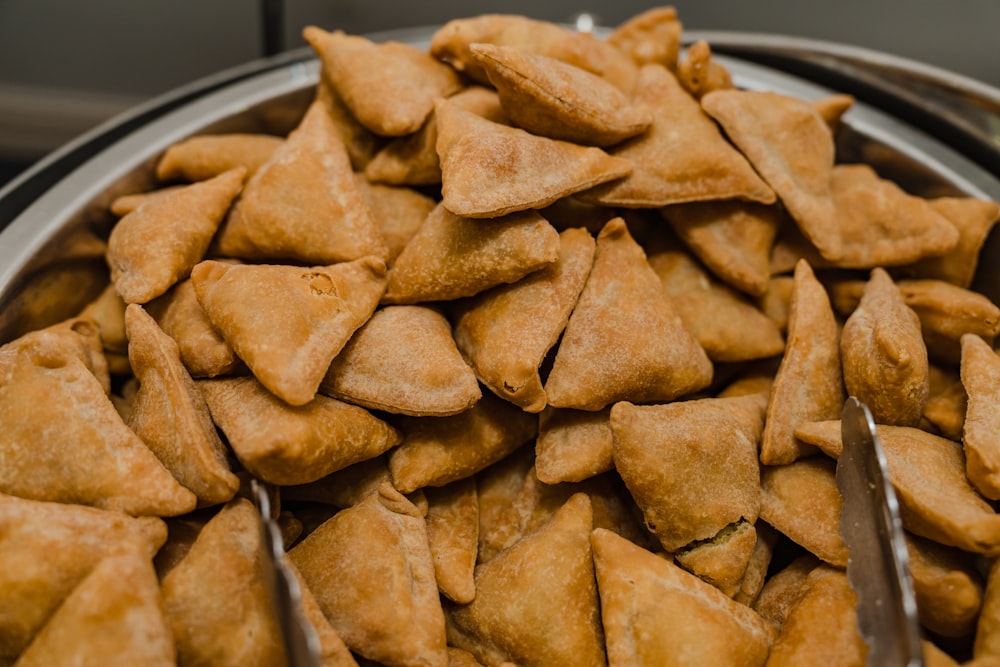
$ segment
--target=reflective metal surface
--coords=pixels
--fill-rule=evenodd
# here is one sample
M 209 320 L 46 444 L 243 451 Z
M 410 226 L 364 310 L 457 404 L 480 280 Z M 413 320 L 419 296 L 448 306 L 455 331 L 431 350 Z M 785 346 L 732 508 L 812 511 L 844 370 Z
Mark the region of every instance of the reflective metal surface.
M 844 499 L 840 519 L 841 534 L 850 552 L 847 567 L 847 578 L 858 598 L 857 613 L 859 631 L 868 648 L 866 664 L 871 667 L 918 667 L 923 664 L 916 601 L 897 497 L 889 479 L 886 461 L 870 409 L 852 396 L 844 406 L 841 419 L 843 448 L 836 467 L 837 485 Z

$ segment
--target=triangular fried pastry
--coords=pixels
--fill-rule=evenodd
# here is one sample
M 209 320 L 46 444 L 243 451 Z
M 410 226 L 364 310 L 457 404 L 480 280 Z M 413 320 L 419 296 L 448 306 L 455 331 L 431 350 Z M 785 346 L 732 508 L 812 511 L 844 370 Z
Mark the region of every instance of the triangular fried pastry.
M 814 107 L 802 100 L 769 91 L 719 90 L 706 94 L 701 101 L 703 109 L 720 124 L 728 137 L 746 157 L 777 195 L 804 234 L 827 260 L 837 260 L 843 252 L 836 209 L 831 195 L 830 180 L 834 164 L 835 148 L 831 131 Z
M 665 207 L 661 212 L 684 243 L 720 280 L 751 296 L 761 297 L 767 292 L 770 276 L 770 255 L 778 231 L 786 218 L 780 207 L 740 201 L 716 201 L 712 202 L 699 202 Z
M 439 488 L 427 487 L 424 491 L 428 501 L 427 532 L 438 587 L 445 597 L 459 603 L 469 603 L 475 596 L 474 570 L 477 560 L 479 520 L 478 502 L 475 479 L 470 477 Z
M 460 305 L 455 325 L 454 336 L 459 349 L 472 366 L 478 378 L 497 395 L 531 412 L 540 412 L 547 403 L 539 371 L 547 352 L 554 346 L 566 325 L 593 264 L 595 241 L 585 229 L 576 228 L 563 231 L 559 236 L 560 243 L 558 260 L 512 284 L 499 286 Z
M 353 334 L 372 314 L 385 289 L 385 264 L 380 258 L 368 257 L 329 266 L 304 267 L 285 265 L 229 265 L 209 259 L 195 267 L 192 277 L 198 299 L 211 323 L 264 386 L 291 405 L 303 405 L 312 400 L 331 362 Z
M 479 509 L 479 541 L 477 558 L 480 563 L 486 562 L 519 539 L 523 532 L 522 521 L 511 517 L 514 508 L 517 504 L 516 499 L 522 491 L 529 477 L 533 472 L 534 454 L 529 446 L 525 446 L 476 474 L 476 478 Z
M 395 422 L 404 435 L 403 443 L 389 454 L 389 466 L 393 485 L 405 494 L 426 486 L 441 486 L 472 475 L 503 458 L 534 437 L 537 431 L 537 418 L 498 398 L 487 394 L 470 409 L 453 416 L 440 418 L 402 417 Z
M 351 650 L 369 659 L 394 667 L 447 667 L 445 626 L 424 519 L 414 505 L 385 482 L 357 506 L 339 512 L 289 551 L 290 560 L 296 565 L 327 618 Z
M 740 199 L 768 204 L 775 202 L 775 193 L 756 173 L 744 157 L 728 143 L 714 122 L 703 112 L 698 103 L 680 85 L 672 73 L 660 65 L 646 65 L 640 72 L 635 94 L 635 104 L 653 109 L 653 124 L 647 132 L 609 150 L 612 156 L 630 161 L 634 167 L 631 174 L 619 181 L 598 187 L 583 194 L 583 200 L 609 205 L 651 208 L 694 201 Z
M 99 297 L 80 312 L 79 318 L 93 320 L 98 326 L 101 346 L 106 354 L 128 354 L 128 341 L 125 331 L 125 311 L 126 305 L 117 292 L 113 284 L 109 284 Z
M 156 164 L 156 176 L 161 181 L 181 180 L 191 182 L 207 180 L 238 167 L 245 167 L 247 178 L 268 161 L 274 152 L 284 142 L 282 137 L 264 134 L 233 133 L 231 134 L 201 135 L 192 137 L 169 146 Z
M 865 403 L 871 410 L 875 423 L 906 426 L 919 425 L 929 393 L 929 368 L 926 346 L 922 338 L 919 318 L 907 305 L 889 274 L 883 268 L 874 268 L 871 273 L 860 303 L 844 324 L 840 344 L 844 383 L 848 394 Z
M 334 89 L 326 73 L 321 69 L 319 80 L 317 83 L 315 100 L 323 105 L 344 145 L 353 169 L 358 172 L 363 171 L 368 163 L 373 159 L 381 144 L 381 140 L 361 124 L 354 116 Z
M 284 259 L 323 264 L 353 260 L 370 255 L 385 258 L 386 250 L 373 215 L 360 190 L 344 145 L 323 103 L 314 102 L 307 111 L 300 124 L 249 181 L 229 214 L 216 239 L 216 250 L 223 256 L 255 260 Z
M 843 404 L 844 394 L 839 346 L 839 330 L 826 292 L 806 262 L 800 261 L 796 266 L 790 307 L 786 349 L 772 387 L 761 445 L 760 460 L 764 465 L 777 465 L 789 463 L 811 452 L 812 448 L 804 446 L 795 439 L 794 430 L 798 424 L 807 421 L 838 418 Z
M 839 520 L 843 500 L 836 484 L 834 461 L 824 456 L 813 456 L 780 466 L 764 466 L 761 471 L 760 517 L 795 542 L 826 562 L 841 568 L 846 567 L 848 550 L 841 537 Z
M 714 586 L 731 598 L 737 593 L 757 543 L 757 534 L 754 524 L 745 520 L 741 520 L 726 527 L 713 537 L 705 541 L 696 543 L 683 548 L 674 553 L 674 561 L 681 567 Z
M 473 218 L 492 218 L 516 211 L 543 208 L 561 198 L 625 176 L 632 171 L 632 164 L 626 159 L 611 156 L 599 148 L 534 135 L 522 129 L 500 124 L 459 108 L 448 100 L 441 100 L 436 107 L 438 134 L 436 146 L 441 165 L 443 205 L 452 213 Z
M 387 257 L 387 264 L 391 264 L 398 256 L 436 205 L 433 199 L 411 188 L 391 186 L 368 182 L 362 177 L 358 177 L 362 192 L 370 206 L 380 232 L 388 250 Z
M 330 365 L 320 387 L 320 393 L 371 409 L 414 416 L 449 416 L 467 410 L 481 398 L 482 394 L 473 371 L 463 359 L 457 348 L 447 319 L 437 310 L 420 304 L 382 307 L 354 334 Z
M 1000 517 L 991 505 L 973 488 L 966 475 L 966 463 L 961 444 L 911 427 L 878 425 L 877 430 L 886 458 L 889 477 L 898 497 L 904 525 L 910 532 L 946 545 L 991 556 L 1000 555 Z M 838 457 L 842 448 L 840 420 L 804 423 L 796 431 L 798 437 L 821 448 L 829 456 Z
M 896 283 L 906 304 L 915 311 L 920 319 L 922 333 L 931 359 L 946 365 L 959 365 L 961 357 L 960 339 L 965 333 L 974 334 L 991 344 L 1000 331 L 1000 308 L 983 294 L 936 279 L 919 280 L 900 280 Z M 838 281 L 831 284 L 830 295 L 833 304 L 838 312 L 847 315 L 853 311 L 859 301 L 865 285 L 860 281 Z
M 213 327 L 198 300 L 193 281 L 187 279 L 176 284 L 167 293 L 146 305 L 147 312 L 154 318 L 161 329 L 177 343 L 180 357 L 185 367 L 193 377 L 212 377 L 233 373 L 239 366 L 240 362 L 230 346 Z
M 467 605 L 446 604 L 449 644 L 470 651 L 480 662 L 493 665 L 505 660 L 526 665 L 554 665 L 569 664 L 585 666 L 606 664 L 590 538 L 593 522 L 591 504 L 586 495 L 576 494 L 542 527 L 523 538 L 492 560 L 475 570 L 476 598 Z
M 647 262 L 643 250 L 631 237 L 624 221 L 618 217 L 608 222 L 598 236 L 594 265 L 568 323 L 544 388 L 550 405 L 595 411 L 620 400 L 638 402 L 667 401 L 707 386 L 712 378 L 712 364 L 693 336 L 685 327 L 671 299 L 663 290 L 658 277 Z
M 633 104 L 632 100 L 608 81 L 583 69 L 551 57 L 522 51 L 514 47 L 479 43 L 470 45 L 470 54 L 497 90 L 504 113 L 514 125 L 534 134 L 581 144 L 607 147 L 644 132 L 652 122 L 650 111 L 640 105 Z
M 125 425 L 91 367 L 81 359 L 81 345 L 74 346 L 52 335 L 51 330 L 30 334 L 0 348 L 0 422 L 6 426 L 0 431 L 0 492 L 31 499 L 83 504 L 124 511 L 130 514 L 167 516 L 185 513 L 195 507 L 196 496 L 179 484 L 143 442 Z
M 968 397 L 961 380 L 957 380 L 940 392 L 932 394 L 925 405 L 922 417 L 934 427 L 941 435 L 956 441 L 961 441 L 966 416 Z
M 789 611 L 779 635 L 771 649 L 767 664 L 776 667 L 799 667 L 807 665 L 864 665 L 868 649 L 858 630 L 856 609 L 857 597 L 843 572 L 827 565 L 822 565 L 813 569 L 806 578 L 799 598 Z
M 478 16 L 449 21 L 431 37 L 430 53 L 450 64 L 455 69 L 482 83 L 488 83 L 488 76 L 470 55 L 470 46 L 478 42 L 513 47 L 525 52 L 543 55 L 558 59 L 603 77 L 628 94 L 631 89 L 636 75 L 636 67 L 629 57 L 613 46 L 588 33 L 571 31 L 557 24 L 517 15 L 501 14 L 483 14 Z
M 752 524 L 756 521 L 760 505 L 760 476 L 756 447 L 763 427 L 764 398 L 757 395 L 722 399 L 704 399 L 649 406 L 637 406 L 624 402 L 615 404 L 610 413 L 615 466 L 643 514 L 647 525 L 668 552 L 672 552 L 694 542 L 712 538 L 729 525 L 744 519 Z
M 832 95 L 814 100 L 811 103 L 835 135 L 840 127 L 843 116 L 855 104 L 855 97 L 848 94 L 832 94 Z
M 752 607 L 756 611 L 770 624 L 780 631 L 790 609 L 799 599 L 808 574 L 822 563 L 813 554 L 806 552 L 796 558 L 769 577 Z M 767 525 L 764 521 L 760 525 Z
M 156 552 L 153 562 L 158 575 L 161 580 L 186 556 L 203 527 L 218 511 L 218 507 L 199 509 L 185 515 L 166 519 L 167 535 L 166 543 Z
M 994 560 L 989 570 L 983 605 L 979 616 L 973 648 L 973 655 L 977 658 L 987 658 L 1000 655 L 1000 560 Z
M 652 8 L 631 17 L 614 29 L 605 40 L 629 56 L 638 65 L 657 63 L 672 70 L 676 70 L 681 44 L 682 25 L 678 18 L 676 9 L 671 6 L 662 6 Z
M 743 295 L 727 285 L 720 283 L 675 240 L 666 235 L 662 235 L 646 245 L 649 264 L 657 274 L 686 327 L 694 335 L 712 362 L 739 362 L 770 357 L 781 354 L 785 347 L 785 341 L 776 324 Z
M 574 494 L 583 493 L 590 497 L 595 527 L 607 528 L 646 548 L 659 548 L 656 538 L 644 527 L 627 488 L 615 473 L 597 475 L 578 483 L 545 484 L 540 481 L 533 467 L 525 471 L 518 465 L 504 466 L 502 462 L 497 466 L 508 470 L 489 474 L 490 480 L 484 480 L 482 472 L 479 477 L 481 504 L 485 506 L 480 515 L 480 546 L 478 560 L 480 564 L 488 562 L 523 537 L 545 524 Z
M 928 200 L 930 207 L 947 219 L 959 231 L 959 240 L 954 249 L 940 256 L 922 259 L 910 266 L 899 268 L 899 273 L 907 277 L 942 280 L 964 288 L 970 288 L 975 276 L 981 250 L 991 230 L 1000 218 L 1000 205 L 995 201 L 966 197 L 942 197 Z
M 448 657 L 448 667 L 484 667 L 470 652 L 457 648 L 449 646 L 447 649 Z
M 380 150 L 364 168 L 365 177 L 374 183 L 420 186 L 441 184 L 441 168 L 436 146 L 438 136 L 436 114 L 432 113 L 417 133 L 393 139 Z M 483 86 L 470 86 L 448 98 L 450 102 L 462 109 L 499 123 L 507 123 L 496 92 Z
M 717 589 L 657 555 L 645 550 L 607 530 L 595 529 L 592 535 L 595 565 L 601 601 L 601 616 L 606 636 L 608 662 L 612 665 L 643 664 L 667 666 L 701 664 L 764 665 L 776 632 L 752 609 L 730 599 Z
M 267 590 L 261 555 L 261 532 L 256 508 L 246 498 L 237 498 L 226 505 L 203 527 L 187 555 L 162 580 L 162 589 L 168 618 L 176 644 L 180 664 L 212 664 L 225 665 L 266 664 L 285 665 L 284 651 L 278 624 Z
M 318 643 L 317 656 L 319 660 L 319 667 L 358 667 L 358 663 L 336 630 L 326 618 L 318 602 L 295 565 L 286 554 L 283 565 L 293 573 L 300 589 L 301 599 L 301 615 L 303 620 L 313 627 Z
M 375 43 L 361 36 L 345 34 L 341 31 L 327 32 L 312 25 L 303 30 L 304 38 L 318 54 L 325 74 L 341 99 L 359 122 L 375 134 L 385 136 L 400 136 L 414 133 L 422 126 L 433 109 L 435 100 L 458 91 L 461 86 L 459 77 L 454 70 L 413 45 L 394 41 Z
M 177 655 L 166 619 L 158 581 L 149 555 L 141 546 L 123 545 L 116 552 L 105 557 L 67 597 L 15 663 L 19 667 L 46 667 L 69 664 L 85 667 L 106 666 L 111 657 L 115 663 L 146 667 L 169 667 L 177 664 Z
M 161 295 L 178 281 L 187 277 L 195 264 L 201 261 L 233 200 L 242 188 L 245 169 L 240 167 L 203 182 L 196 183 L 151 201 L 118 221 L 109 236 L 107 257 L 112 282 L 126 303 L 145 303 Z
M 684 57 L 677 64 L 677 77 L 682 86 L 696 99 L 700 99 L 710 92 L 717 90 L 727 90 L 735 87 L 730 73 L 726 67 L 713 58 L 711 48 L 708 42 L 704 40 L 697 40 L 684 51 Z
M 785 224 L 780 228 L 771 252 L 770 267 L 772 275 L 791 273 L 798 261 L 804 259 L 815 269 L 826 269 L 834 266 L 836 262 L 825 259 L 795 224 Z
M 114 199 L 108 208 L 112 214 L 120 218 L 134 211 L 149 201 L 181 190 L 187 185 L 185 184 L 178 184 L 155 189 L 144 192 L 122 195 Z
M 199 387 L 204 395 L 213 419 L 225 435 L 236 456 L 247 470 L 264 481 L 279 485 L 303 484 L 315 481 L 347 466 L 379 455 L 400 442 L 399 434 L 390 426 L 362 408 L 320 395 L 304 406 L 289 406 L 269 392 L 252 377 L 200 380 Z
M 229 501 L 239 489 L 239 481 L 229 468 L 226 448 L 219 437 L 204 399 L 181 362 L 176 343 L 162 331 L 139 304 L 130 304 L 126 311 L 126 327 L 129 339 L 129 360 L 140 385 L 134 400 L 127 423 L 179 482 L 194 493 L 202 505 L 212 505 Z
M 760 518 L 772 525 L 793 541 L 827 563 L 842 568 L 847 565 L 847 548 L 840 534 L 840 509 L 844 502 L 837 487 L 833 461 L 823 456 L 811 456 L 783 466 L 765 466 L 761 471 L 761 495 Z
M 961 381 L 967 395 L 967 407 L 962 436 L 966 458 L 966 474 L 977 490 L 987 498 L 993 500 L 1000 499 L 1000 359 L 991 346 L 978 336 L 967 334 L 962 337 Z
M 743 396 L 747 395 L 762 394 L 765 398 L 769 397 L 776 370 L 780 362 L 780 358 L 774 358 L 744 365 L 728 384 L 715 395 L 720 398 Z
M 778 275 L 771 278 L 768 284 L 768 290 L 758 301 L 761 310 L 772 319 L 782 333 L 787 335 L 789 313 L 792 293 L 794 289 L 794 277 L 790 275 Z
M 971 554 L 907 533 L 903 533 L 909 557 L 909 566 L 913 581 L 918 613 L 921 624 L 935 634 L 944 637 L 966 637 L 973 634 L 983 601 L 984 583 Z
M 70 504 L 36 501 L 0 494 L 0 588 L 5 602 L 0 606 L 0 661 L 17 658 L 49 617 L 76 586 L 109 552 L 125 542 L 135 542 L 142 545 L 149 558 L 167 539 L 166 525 L 159 519 L 151 517 L 132 518 L 122 513 Z
M 837 213 L 837 221 L 843 251 L 834 264 L 846 268 L 866 268 L 907 264 L 926 257 L 938 256 L 950 252 L 958 245 L 959 233 L 955 226 L 929 204 L 928 200 L 908 194 L 891 181 L 880 177 L 870 166 L 863 164 L 835 165 L 830 176 L 830 187 Z
M 74 358 L 82 363 L 84 367 L 92 373 L 105 394 L 111 394 L 111 381 L 106 357 L 102 351 L 101 332 L 94 320 L 82 316 L 68 319 L 46 327 L 29 332 L 0 347 L 0 378 L 7 376 L 13 369 L 16 362 L 27 354 L 40 361 Z
M 610 426 L 610 408 L 595 412 L 576 410 L 548 408 L 541 413 L 539 419 L 539 431 L 535 446 L 537 475 L 539 480 L 547 484 L 582 481 L 613 468 L 613 455 L 612 434 Z
M 751 607 L 756 603 L 766 582 L 771 569 L 772 558 L 781 535 L 772 527 L 764 521 L 759 521 L 754 525 L 756 537 L 756 541 L 742 578 L 735 593 L 732 597 L 736 601 Z
M 555 229 L 535 211 L 517 213 L 487 221 L 480 221 L 455 215 L 439 204 L 430 214 L 395 261 L 388 275 L 388 283 L 383 302 L 388 303 L 417 303 L 426 301 L 449 300 L 473 295 L 497 285 L 514 282 L 556 260 L 559 253 L 559 236 Z
M 282 485 L 281 490 L 281 500 L 328 504 L 340 508 L 350 507 L 358 503 L 378 488 L 381 483 L 390 481 L 387 459 L 383 454 L 356 463 L 336 471 L 316 481 L 301 485 Z

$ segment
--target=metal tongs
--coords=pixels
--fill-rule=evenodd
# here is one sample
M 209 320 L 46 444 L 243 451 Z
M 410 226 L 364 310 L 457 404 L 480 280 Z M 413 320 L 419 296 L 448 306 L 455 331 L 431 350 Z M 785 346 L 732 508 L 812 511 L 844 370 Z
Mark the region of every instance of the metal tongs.
M 251 480 L 251 488 L 253 500 L 259 511 L 261 538 L 261 557 L 265 583 L 283 642 L 289 667 L 319 667 L 319 642 L 314 629 L 302 614 L 301 591 L 297 578 L 286 564 L 283 539 L 272 513 L 271 498 L 265 486 L 256 480 Z
M 870 409 L 852 396 L 842 410 L 842 433 L 843 449 L 836 467 L 837 485 L 844 499 L 840 519 L 841 534 L 850 552 L 847 567 L 848 581 L 858 597 L 857 620 L 860 633 L 868 648 L 866 665 L 886 667 L 904 666 L 919 667 L 923 662 L 915 595 L 896 494 L 888 479 L 886 460 Z

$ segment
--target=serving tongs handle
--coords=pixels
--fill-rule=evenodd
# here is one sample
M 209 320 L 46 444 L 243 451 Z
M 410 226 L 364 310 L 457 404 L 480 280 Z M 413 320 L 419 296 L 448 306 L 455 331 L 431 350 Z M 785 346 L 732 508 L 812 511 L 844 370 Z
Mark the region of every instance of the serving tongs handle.
M 251 483 L 252 498 L 259 512 L 261 539 L 261 556 L 265 582 L 283 643 L 289 667 L 319 667 L 319 642 L 314 629 L 302 614 L 301 591 L 297 578 L 285 563 L 284 545 L 280 531 L 272 512 L 271 498 L 265 485 L 253 479 Z
M 1000 175 L 1000 90 L 971 78 L 909 59 L 855 46 L 782 35 L 720 31 L 692 31 L 685 36 L 686 42 L 704 38 L 716 53 L 725 54 L 766 65 L 798 75 L 841 92 L 848 93 L 897 117 L 902 118 L 952 145 L 995 175 Z
M 852 396 L 844 406 L 841 419 L 843 448 L 836 467 L 837 485 L 844 499 L 840 520 L 841 533 L 850 552 L 847 567 L 847 578 L 857 597 L 857 619 L 859 631 L 868 648 L 867 665 L 873 667 L 917 667 L 923 665 L 922 651 L 914 590 L 897 498 L 888 476 L 886 460 L 870 409 Z

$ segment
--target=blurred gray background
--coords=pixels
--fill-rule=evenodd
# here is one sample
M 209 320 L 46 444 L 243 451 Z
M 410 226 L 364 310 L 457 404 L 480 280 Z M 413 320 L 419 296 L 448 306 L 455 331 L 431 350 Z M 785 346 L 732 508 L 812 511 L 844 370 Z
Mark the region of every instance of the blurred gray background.
M 302 47 L 301 28 L 310 24 L 357 33 L 442 23 L 448 19 L 488 12 L 520 13 L 537 18 L 569 22 L 582 11 L 594 15 L 600 24 L 612 26 L 658 3 L 631 0 L 280 0 L 0 0 L 0 181 L 94 125 L 138 103 L 200 77 L 265 55 L 267 27 L 283 49 Z M 686 30 L 741 30 L 811 37 L 867 47 L 929 63 L 1000 87 L 1000 0 L 700 0 L 676 0 L 675 6 Z M 264 21 L 268 4 L 279 9 L 276 20 Z

